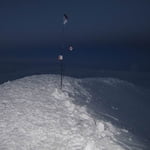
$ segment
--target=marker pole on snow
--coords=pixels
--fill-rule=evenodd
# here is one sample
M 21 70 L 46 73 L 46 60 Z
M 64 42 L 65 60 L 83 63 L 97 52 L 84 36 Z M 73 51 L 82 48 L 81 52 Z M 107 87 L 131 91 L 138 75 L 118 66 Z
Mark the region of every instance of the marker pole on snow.
M 64 55 L 63 54 L 65 53 L 63 53 L 66 47 L 65 42 L 65 26 L 68 22 L 68 17 L 65 13 L 64 15 L 63 18 L 63 22 L 62 37 L 63 39 L 62 40 L 63 44 L 62 42 L 62 48 L 61 53 L 58 57 L 58 59 L 60 62 L 60 87 L 62 90 L 63 85 L 63 81 L 64 71 Z M 73 47 L 70 45 L 68 49 L 71 51 L 73 50 Z

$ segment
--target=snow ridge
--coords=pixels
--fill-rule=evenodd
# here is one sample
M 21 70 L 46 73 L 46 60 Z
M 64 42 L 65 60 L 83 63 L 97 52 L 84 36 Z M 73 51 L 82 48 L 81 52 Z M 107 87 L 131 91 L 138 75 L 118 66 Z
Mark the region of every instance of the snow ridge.
M 59 88 L 59 82 L 58 84 L 59 77 L 55 75 L 42 75 L 38 76 L 34 76 L 28 77 L 14 81 L 5 83 L 0 86 L 0 136 L 0 149 L 3 150 L 71 150 L 131 150 L 132 148 L 128 145 L 119 141 L 117 137 L 121 135 L 122 130 L 115 127 L 110 123 L 102 120 L 98 120 L 92 117 L 88 112 L 86 106 L 82 106 L 75 104 L 76 99 L 80 98 L 87 103 L 89 103 L 91 99 L 91 95 L 80 84 L 81 80 L 72 78 L 66 77 L 64 81 L 64 89 L 62 92 Z

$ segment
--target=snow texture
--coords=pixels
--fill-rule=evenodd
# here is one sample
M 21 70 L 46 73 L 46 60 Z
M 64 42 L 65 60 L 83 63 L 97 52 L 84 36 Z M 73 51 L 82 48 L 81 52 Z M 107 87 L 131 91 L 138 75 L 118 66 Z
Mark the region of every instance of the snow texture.
M 135 144 L 137 141 L 132 141 L 132 137 L 130 137 L 130 133 L 124 129 L 120 129 L 111 124 L 110 122 L 98 119 L 92 116 L 88 111 L 86 105 L 80 105 L 76 103 L 77 99 L 83 101 L 88 104 L 91 100 L 91 94 L 82 87 L 82 80 L 66 77 L 64 80 L 64 84 L 63 91 L 60 90 L 59 85 L 59 76 L 55 75 L 41 75 L 39 76 L 34 76 L 28 77 L 10 82 L 5 83 L 0 86 L 0 150 L 132 150 L 137 149 L 141 150 L 140 143 Z M 113 82 L 105 80 L 103 81 L 113 85 Z M 128 142 L 121 141 L 125 138 L 129 138 Z M 132 147 L 133 142 L 136 146 Z

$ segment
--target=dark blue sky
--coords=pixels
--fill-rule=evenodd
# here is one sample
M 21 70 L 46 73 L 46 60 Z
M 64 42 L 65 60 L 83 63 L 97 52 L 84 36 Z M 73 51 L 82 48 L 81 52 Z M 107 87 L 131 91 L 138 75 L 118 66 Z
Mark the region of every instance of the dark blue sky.
M 72 43 L 75 48 L 73 54 L 66 54 L 66 61 L 78 64 L 92 64 L 99 68 L 118 69 L 128 69 L 132 68 L 142 70 L 150 70 L 150 5 L 150 1 L 146 0 L 128 0 L 124 1 L 116 0 L 74 0 L 76 1 L 68 0 L 59 1 L 43 0 L 30 1 L 10 0 L 2 0 L 0 3 L 0 57 L 1 61 L 40 61 L 55 62 L 60 50 L 62 42 L 62 18 L 64 13 L 68 14 L 69 21 L 65 28 L 66 37 L 65 38 L 68 43 Z

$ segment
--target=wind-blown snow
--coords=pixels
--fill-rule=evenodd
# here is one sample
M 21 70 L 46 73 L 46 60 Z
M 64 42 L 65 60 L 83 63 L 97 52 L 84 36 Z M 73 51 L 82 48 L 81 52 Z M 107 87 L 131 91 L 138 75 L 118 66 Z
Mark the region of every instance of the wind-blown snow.
M 136 149 L 142 150 L 141 146 L 142 147 L 138 141 L 133 141 L 131 134 L 127 130 L 118 128 L 113 125 L 107 121 L 98 119 L 93 116 L 89 113 L 88 108 L 84 105 L 79 105 L 77 100 L 85 101 L 83 102 L 88 103 L 92 100 L 91 95 L 85 88 L 82 87 L 81 82 L 82 80 L 66 77 L 65 79 L 63 91 L 59 90 L 59 77 L 54 75 L 41 75 L 39 76 L 34 76 L 28 77 L 14 81 L 5 83 L 0 86 L 0 150 L 132 150 Z M 111 81 L 109 84 L 113 84 Z

